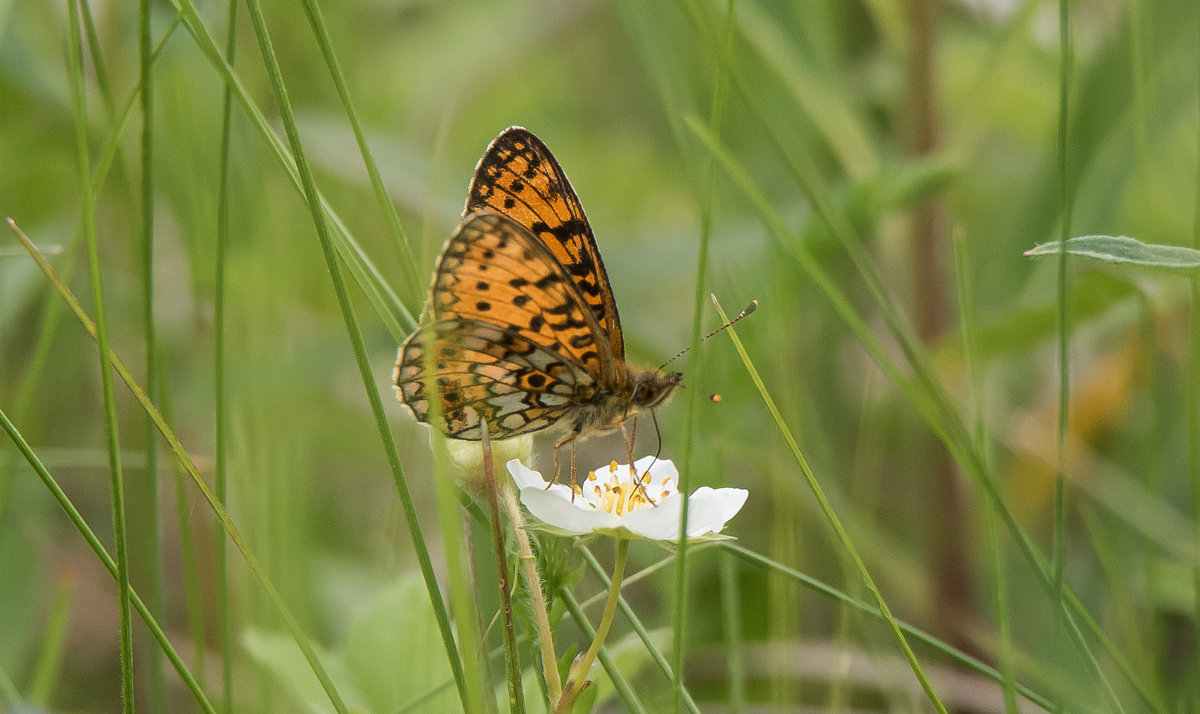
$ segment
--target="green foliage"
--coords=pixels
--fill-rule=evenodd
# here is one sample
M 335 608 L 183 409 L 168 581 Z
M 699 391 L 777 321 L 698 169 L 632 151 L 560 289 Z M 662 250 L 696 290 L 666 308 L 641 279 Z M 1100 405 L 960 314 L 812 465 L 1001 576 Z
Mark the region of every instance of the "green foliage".
M 1089 235 L 1072 238 L 1064 242 L 1057 241 L 1039 245 L 1025 252 L 1025 256 L 1034 257 L 1053 255 L 1063 251 L 1072 256 L 1085 257 L 1105 262 L 1162 269 L 1187 274 L 1200 268 L 1200 250 L 1173 245 L 1148 244 L 1126 236 Z
M 224 4 L 79 2 L 81 57 L 71 63 L 68 2 L 0 3 L 0 215 L 13 217 L 94 321 L 103 311 L 120 381 L 107 397 L 95 340 L 10 230 L 0 237 L 0 710 L 115 711 L 122 706 L 121 639 L 111 479 L 123 478 L 133 619 L 133 680 L 138 708 L 180 710 L 282 711 L 453 711 L 468 691 L 505 711 L 503 640 L 490 533 L 476 507 L 466 528 L 454 486 L 435 480 L 428 433 L 395 404 L 388 381 L 396 346 L 419 316 L 434 255 L 457 223 L 471 171 L 488 141 L 510 123 L 528 126 L 556 152 L 586 207 L 615 288 L 631 362 L 656 366 L 690 342 L 694 297 L 702 297 L 701 333 L 720 324 L 707 294 L 734 308 L 758 298 L 759 310 L 736 327 L 746 359 L 720 334 L 681 360 L 683 395 L 640 424 L 637 451 L 691 464 L 690 485 L 747 487 L 751 498 L 728 530 L 737 542 L 688 550 L 680 592 L 671 552 L 633 547 L 603 674 L 578 708 L 915 710 L 937 697 L 949 708 L 1180 711 L 1199 708 L 1200 288 L 1196 221 L 1200 12 L 1191 0 L 1122 3 L 1104 10 L 1072 2 L 1065 144 L 1058 144 L 1060 48 L 1049 4 L 933 3 L 935 19 L 922 26 L 916 2 L 394 3 L 236 2 L 231 62 Z M 539 535 L 536 548 L 564 673 L 599 618 L 611 552 Z M 525 706 L 539 712 L 544 698 L 528 591 L 512 574 Z M 1057 335 L 1068 327 L 1070 407 L 1059 452 Z M 141 103 L 138 28 L 148 22 L 153 90 L 149 117 Z M 619 435 L 582 443 L 580 464 L 626 458 Z M 553 436 L 539 435 L 535 453 L 545 474 Z M 1054 496 L 1057 465 L 1065 473 L 1062 520 Z M 709 237 L 706 275 L 696 275 L 703 232 Z M 149 164 L 143 164 L 142 126 L 153 128 Z M 223 147 L 225 91 L 231 103 L 227 152 Z M 1070 257 L 1059 296 L 1060 247 Z M 168 648 L 161 678 L 150 663 Z

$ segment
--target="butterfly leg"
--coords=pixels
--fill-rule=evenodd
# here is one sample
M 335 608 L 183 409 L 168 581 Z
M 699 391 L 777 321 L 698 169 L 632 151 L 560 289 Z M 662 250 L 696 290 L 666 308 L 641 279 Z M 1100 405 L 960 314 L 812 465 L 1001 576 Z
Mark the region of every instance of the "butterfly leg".
M 656 505 L 655 501 L 646 490 L 646 485 L 641 476 L 637 472 L 634 463 L 634 449 L 637 433 L 637 416 L 636 414 L 631 417 L 631 427 L 627 430 L 624 421 L 620 426 L 622 434 L 626 441 L 627 449 L 628 467 L 635 484 L 635 488 L 640 489 L 644 498 L 650 503 Z
M 623 436 L 626 442 L 628 463 L 631 471 L 634 469 L 634 449 L 637 433 L 637 415 L 635 414 L 630 419 L 632 425 L 630 429 L 626 429 L 625 422 L 621 423 L 620 428 Z
M 563 446 L 569 443 L 571 447 L 570 472 L 570 479 L 572 495 L 572 503 L 577 488 L 575 474 L 575 441 L 579 433 L 578 431 L 571 431 L 555 443 L 553 450 L 553 475 L 550 484 L 556 483 L 558 479 L 559 468 L 558 467 L 558 459 L 559 449 Z
M 570 443 L 571 451 L 570 476 L 572 499 L 572 503 L 575 494 L 579 488 L 576 482 L 576 442 L 573 438 Z

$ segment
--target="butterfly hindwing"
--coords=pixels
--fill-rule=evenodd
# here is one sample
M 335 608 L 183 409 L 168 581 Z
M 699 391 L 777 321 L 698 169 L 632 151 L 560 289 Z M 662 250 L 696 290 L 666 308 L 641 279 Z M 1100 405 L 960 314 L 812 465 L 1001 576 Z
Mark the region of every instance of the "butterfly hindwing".
M 490 145 L 478 164 L 470 188 L 464 216 L 483 210 L 492 211 L 508 216 L 525 228 L 548 248 L 570 277 L 607 338 L 609 349 L 616 360 L 624 360 L 623 338 L 614 296 L 593 234 L 582 207 L 565 174 L 544 143 L 530 132 L 520 127 L 511 127 L 499 135 Z
M 412 335 L 403 345 L 393 379 L 401 398 L 421 421 L 430 421 L 430 407 L 425 376 L 428 365 L 441 402 L 443 431 L 451 438 L 481 439 L 480 419 L 487 420 L 490 436 L 499 439 L 510 438 L 549 427 L 595 391 L 597 385 L 583 368 L 567 360 L 552 349 L 493 324 L 464 318 L 448 318 L 426 325 Z M 433 347 L 433 356 L 426 361 L 426 340 Z

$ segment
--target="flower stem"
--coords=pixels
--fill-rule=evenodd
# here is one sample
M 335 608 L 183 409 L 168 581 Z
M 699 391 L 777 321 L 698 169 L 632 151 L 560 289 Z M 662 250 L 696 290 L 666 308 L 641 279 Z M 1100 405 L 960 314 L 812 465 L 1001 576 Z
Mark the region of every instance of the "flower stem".
M 523 714 L 525 710 L 521 677 L 521 667 L 517 648 L 509 583 L 509 574 L 503 529 L 500 514 L 497 482 L 495 478 L 491 444 L 486 421 L 481 421 L 482 436 L 483 470 L 486 482 L 486 491 L 492 527 L 493 542 L 497 558 L 498 588 L 501 600 L 505 634 L 507 677 L 509 688 L 509 711 Z
M 572 665 L 564 692 L 555 707 L 555 713 L 569 712 L 589 682 L 586 677 L 606 638 L 613 621 L 623 579 L 627 556 L 629 541 L 619 537 L 616 542 L 616 556 L 608 596 L 603 614 L 590 647 L 587 652 Z
M 526 529 L 513 484 L 510 479 L 501 479 L 499 491 L 506 511 L 512 524 L 517 541 L 519 558 L 530 594 L 532 611 L 535 619 L 548 698 L 553 703 L 562 696 L 562 687 L 545 600 L 540 579 L 536 565 L 536 561 Z

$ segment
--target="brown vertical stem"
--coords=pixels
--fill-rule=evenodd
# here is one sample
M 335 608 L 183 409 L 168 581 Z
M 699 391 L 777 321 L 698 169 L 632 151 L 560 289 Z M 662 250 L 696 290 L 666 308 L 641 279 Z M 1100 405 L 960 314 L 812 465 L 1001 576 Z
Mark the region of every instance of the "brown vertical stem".
M 510 712 L 524 711 L 521 669 L 517 650 L 504 534 L 500 511 L 497 483 L 495 478 L 491 444 L 486 420 L 481 420 L 483 470 L 486 482 L 486 491 L 492 527 L 492 533 L 497 563 L 498 585 L 505 631 L 506 657 Z M 470 536 L 467 532 L 466 542 L 470 544 Z
M 933 535 L 932 563 L 936 611 L 947 615 L 948 636 L 955 645 L 962 647 L 964 618 L 972 611 L 968 557 L 965 546 L 968 523 L 960 476 L 944 446 L 931 435 L 927 435 L 927 444 L 933 480 L 933 503 L 940 531 Z M 948 244 L 942 202 L 937 196 L 916 207 L 912 220 L 913 276 L 916 326 L 922 341 L 927 344 L 939 338 L 946 329 L 946 283 L 945 258 Z M 938 149 L 940 138 L 939 110 L 936 83 L 936 0 L 909 0 L 910 40 L 908 82 L 912 132 L 910 151 L 917 156 L 931 154 Z

